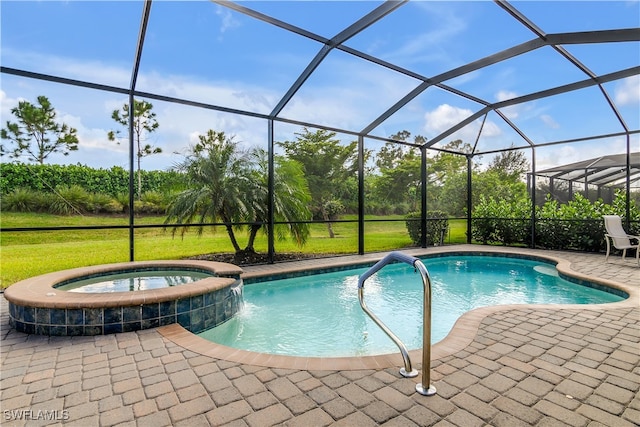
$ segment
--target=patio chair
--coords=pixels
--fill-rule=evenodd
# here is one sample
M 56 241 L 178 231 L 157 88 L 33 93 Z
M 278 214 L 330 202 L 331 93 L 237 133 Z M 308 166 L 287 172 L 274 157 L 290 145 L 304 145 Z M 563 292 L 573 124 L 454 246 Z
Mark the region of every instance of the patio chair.
M 622 225 L 621 217 L 617 215 L 604 215 L 605 228 L 607 232 L 605 236 L 607 248 L 606 253 L 605 262 L 608 261 L 612 243 L 615 248 L 622 251 L 622 258 L 625 259 L 627 249 L 636 249 L 636 260 L 640 267 L 640 236 L 635 236 L 627 234 Z M 635 244 L 631 243 L 635 240 Z

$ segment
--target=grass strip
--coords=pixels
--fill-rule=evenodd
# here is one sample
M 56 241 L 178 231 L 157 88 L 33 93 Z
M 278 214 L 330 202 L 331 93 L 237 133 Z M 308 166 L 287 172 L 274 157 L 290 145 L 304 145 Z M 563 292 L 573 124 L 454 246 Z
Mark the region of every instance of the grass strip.
M 129 230 L 119 230 L 82 230 L 60 231 L 6 232 L 0 233 L 0 287 L 5 288 L 18 281 L 49 272 L 84 266 L 129 261 Z M 165 231 L 161 228 L 139 229 L 135 230 L 135 244 L 134 251 L 136 260 L 177 259 L 203 254 L 234 252 L 224 228 L 216 227 L 215 233 L 211 227 L 200 236 L 193 232 L 173 237 L 170 230 Z M 324 224 L 312 224 L 310 238 L 302 249 L 289 240 L 275 242 L 276 253 L 296 252 L 312 254 L 354 254 L 358 252 L 357 223 L 336 223 L 332 226 L 337 237 L 329 238 L 327 228 Z M 389 251 L 412 246 L 404 221 L 376 221 L 365 223 L 365 252 Z M 2 214 L 2 228 L 83 225 L 122 225 L 123 218 L 93 217 L 62 217 L 40 214 Z M 451 220 L 447 243 L 465 243 L 466 222 L 462 220 Z M 256 240 L 255 249 L 260 252 L 267 252 L 267 237 L 261 234 Z M 162 224 L 161 217 L 146 217 L 138 219 L 137 224 Z M 240 233 L 241 245 L 246 242 L 246 233 Z M 398 217 L 384 217 L 394 219 Z

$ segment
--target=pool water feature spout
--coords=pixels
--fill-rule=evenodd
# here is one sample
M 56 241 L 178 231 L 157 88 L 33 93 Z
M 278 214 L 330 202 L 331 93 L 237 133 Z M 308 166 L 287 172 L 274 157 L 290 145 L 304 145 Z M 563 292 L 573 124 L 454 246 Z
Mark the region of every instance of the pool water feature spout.
M 430 396 L 436 394 L 436 388 L 430 384 L 431 335 L 431 281 L 427 270 L 423 263 L 417 258 L 406 255 L 400 252 L 391 252 L 361 275 L 358 281 L 358 295 L 360 304 L 365 313 L 376 323 L 399 348 L 404 362 L 404 367 L 400 369 L 400 374 L 405 377 L 417 377 L 418 371 L 412 368 L 410 358 L 406 347 L 398 337 L 376 316 L 369 309 L 364 301 L 364 284 L 366 280 L 386 265 L 394 261 L 403 262 L 413 266 L 416 270 L 420 272 L 423 284 L 423 293 L 424 297 L 423 306 L 424 311 L 423 320 L 423 339 L 422 382 L 416 385 L 416 390 L 420 395 Z
M 230 287 L 230 296 L 232 299 L 232 305 L 239 310 L 244 307 L 243 290 L 244 286 L 242 282 L 238 284 Z

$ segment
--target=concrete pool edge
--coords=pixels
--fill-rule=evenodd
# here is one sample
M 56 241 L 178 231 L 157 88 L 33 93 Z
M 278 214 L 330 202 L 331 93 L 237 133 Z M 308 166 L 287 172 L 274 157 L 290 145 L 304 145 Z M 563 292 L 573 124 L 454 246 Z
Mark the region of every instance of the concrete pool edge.
M 422 249 L 413 249 L 402 252 L 418 257 L 431 255 L 465 253 L 521 257 L 544 260 L 555 264 L 560 274 L 577 280 L 590 282 L 625 292 L 629 297 L 619 302 L 600 304 L 549 304 L 527 305 L 507 305 L 484 307 L 467 312 L 458 319 L 449 334 L 431 347 L 431 359 L 436 360 L 453 354 L 463 349 L 473 341 L 483 320 L 494 313 L 525 308 L 538 311 L 594 310 L 603 311 L 616 308 L 629 307 L 635 308 L 640 300 L 640 290 L 620 282 L 591 276 L 571 269 L 571 262 L 559 256 L 547 253 L 543 250 L 520 248 L 500 248 L 487 246 L 459 245 Z M 404 366 L 400 353 L 371 356 L 339 357 L 299 357 L 258 353 L 233 348 L 217 344 L 200 337 L 176 324 L 158 328 L 159 332 L 167 339 L 184 348 L 196 353 L 232 362 L 275 368 L 317 370 L 348 370 L 393 368 Z M 331 267 L 360 265 L 376 261 L 388 253 L 367 254 L 351 261 L 338 258 L 334 260 L 322 259 L 326 263 L 331 263 Z M 279 273 L 289 273 L 299 271 L 304 263 L 297 262 L 280 268 Z M 263 270 L 257 269 L 243 274 L 243 278 L 252 278 L 271 274 Z M 411 350 L 409 354 L 413 363 L 419 363 L 422 358 L 422 350 Z

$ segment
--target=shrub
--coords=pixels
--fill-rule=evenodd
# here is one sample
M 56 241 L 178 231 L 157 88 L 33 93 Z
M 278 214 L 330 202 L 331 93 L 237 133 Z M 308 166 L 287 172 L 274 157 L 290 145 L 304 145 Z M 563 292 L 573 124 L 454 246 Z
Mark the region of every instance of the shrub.
M 618 192 L 612 204 L 608 205 L 599 200 L 593 203 L 581 195 L 576 193 L 572 200 L 565 204 L 560 204 L 548 197 L 543 206 L 536 208 L 536 246 L 551 249 L 568 249 L 586 251 L 601 251 L 605 246 L 604 235 L 605 231 L 602 216 L 606 214 L 615 214 L 625 217 L 626 212 L 625 193 Z M 529 244 L 530 228 L 530 200 L 524 199 L 508 202 L 504 200 L 482 199 L 474 210 L 474 218 L 472 224 L 472 235 L 475 240 L 483 243 L 522 244 Z M 640 213 L 636 205 L 631 203 L 631 233 L 640 226 Z
M 543 206 L 537 209 L 536 214 L 536 244 L 544 248 L 553 249 L 564 249 L 568 240 L 568 231 L 567 223 L 561 219 L 559 211 L 559 204 L 548 195 L 547 200 Z
M 54 193 L 48 195 L 50 201 L 48 211 L 53 214 L 62 215 L 66 215 L 79 214 L 91 211 L 91 195 L 81 187 L 76 185 L 71 186 L 60 186 L 56 188 Z
M 119 193 L 114 196 L 114 198 L 123 208 L 124 213 L 129 211 L 129 197 L 128 193 Z
M 598 251 L 604 247 L 604 237 L 605 230 L 602 217 L 604 208 L 604 203 L 600 200 L 593 203 L 577 192 L 572 200 L 565 204 L 560 206 L 561 216 L 565 218 L 568 222 L 568 234 L 569 232 L 568 248 L 573 249 L 589 251 Z
M 134 199 L 134 212 L 137 214 L 165 214 L 168 206 L 174 195 L 173 193 L 168 193 L 166 194 L 154 191 L 144 192 L 139 201 Z M 123 206 L 124 211 L 128 212 L 129 201 L 127 194 L 120 194 L 117 199 Z
M 162 214 L 166 211 L 162 207 L 150 202 L 146 202 L 142 200 L 134 200 L 134 212 L 137 214 Z
M 475 208 L 473 212 L 472 227 L 472 238 L 484 244 L 497 241 L 496 232 L 497 227 L 496 224 L 497 220 L 493 217 L 494 213 L 493 205 L 483 197 L 480 202 Z
M 96 214 L 105 213 L 113 214 L 118 213 L 122 213 L 124 209 L 121 203 L 113 197 L 105 194 L 98 193 L 96 194 L 91 194 L 89 204 L 90 202 L 91 211 Z
M 472 228 L 472 238 L 485 244 L 490 243 L 499 243 L 506 245 L 517 243 L 526 243 L 530 232 L 531 223 L 530 218 L 532 210 L 530 200 L 525 198 L 509 202 L 505 200 L 496 200 L 492 198 L 487 199 L 483 197 L 480 202 L 475 208 L 473 213 Z
M 610 212 L 603 212 L 603 214 L 611 214 L 618 215 L 626 219 L 626 193 L 622 190 L 618 190 L 611 205 L 604 205 L 610 208 Z M 630 228 L 627 232 L 633 235 L 640 235 L 640 210 L 632 194 L 632 198 L 630 201 L 630 215 L 629 220 L 631 221 Z
M 141 198 L 142 202 L 147 206 L 151 213 L 155 213 L 164 214 L 169 203 L 172 198 L 170 194 L 167 194 L 156 191 L 150 191 L 143 193 Z
M 603 237 L 605 232 L 602 215 L 611 213 L 611 206 L 605 204 L 600 200 L 593 203 L 577 192 L 572 200 L 565 204 L 560 205 L 555 201 L 548 199 L 542 207 L 537 210 L 538 222 L 536 230 L 536 245 L 547 248 L 560 249 L 572 249 L 586 251 L 600 251 L 605 245 Z
M 442 237 L 448 232 L 448 217 L 446 213 L 441 211 L 427 211 L 426 238 L 426 245 L 435 245 L 440 243 Z M 414 244 L 420 245 L 422 241 L 421 218 L 420 212 L 411 212 L 405 216 L 407 229 Z
M 45 201 L 41 193 L 32 190 L 28 188 L 17 188 L 2 198 L 2 209 L 7 211 L 22 212 L 37 212 L 42 210 L 45 205 Z

